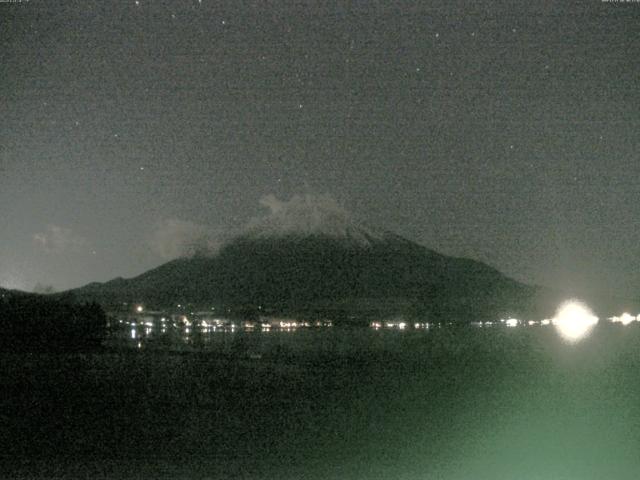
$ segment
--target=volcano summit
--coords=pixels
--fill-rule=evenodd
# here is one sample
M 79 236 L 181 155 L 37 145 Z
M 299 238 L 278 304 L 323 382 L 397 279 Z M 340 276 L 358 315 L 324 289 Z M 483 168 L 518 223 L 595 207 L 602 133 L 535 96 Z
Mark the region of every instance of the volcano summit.
M 270 195 L 262 203 L 270 208 L 271 214 L 252 223 L 215 252 L 201 252 L 191 256 L 176 259 L 131 279 L 119 278 L 102 284 L 94 283 L 72 291 L 79 300 L 95 300 L 109 309 L 139 302 L 165 309 L 185 303 L 199 309 L 217 306 L 245 314 L 264 312 L 283 314 L 365 317 L 376 315 L 404 314 L 434 321 L 459 321 L 493 320 L 503 317 L 541 314 L 543 289 L 522 284 L 505 276 L 492 267 L 477 261 L 443 255 L 392 233 L 369 227 L 353 220 L 349 214 L 328 197 L 297 196 L 288 202 L 281 202 Z

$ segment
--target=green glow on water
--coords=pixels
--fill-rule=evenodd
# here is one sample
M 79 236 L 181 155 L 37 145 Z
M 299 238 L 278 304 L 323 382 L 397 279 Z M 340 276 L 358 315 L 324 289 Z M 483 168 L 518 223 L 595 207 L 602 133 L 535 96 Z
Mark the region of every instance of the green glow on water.
M 266 335 L 271 345 L 255 358 L 196 354 L 172 354 L 141 349 L 135 353 L 55 356 L 0 356 L 5 412 L 4 459 L 23 457 L 17 477 L 87 477 L 109 470 L 112 478 L 177 478 L 468 479 L 636 479 L 640 464 L 637 448 L 640 443 L 640 366 L 640 325 L 597 325 L 579 342 L 568 343 L 551 328 L 502 328 L 436 329 L 430 332 L 325 329 Z M 19 385 L 31 385 L 26 396 Z

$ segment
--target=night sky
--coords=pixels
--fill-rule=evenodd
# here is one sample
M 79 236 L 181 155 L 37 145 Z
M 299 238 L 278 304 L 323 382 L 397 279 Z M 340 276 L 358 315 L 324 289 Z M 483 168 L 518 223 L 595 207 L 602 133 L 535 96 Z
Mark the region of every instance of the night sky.
M 265 214 L 264 203 L 289 200 L 295 195 L 334 201 L 363 222 L 394 232 L 444 253 L 483 260 L 518 280 L 552 286 L 634 295 L 640 293 L 640 3 L 614 3 L 597 0 L 506 2 L 257 2 L 197 0 L 153 1 L 31 1 L 0 3 L 0 286 L 32 290 L 37 284 L 61 290 L 91 282 L 136 275 L 184 252 L 184 245 L 197 237 L 214 242 Z

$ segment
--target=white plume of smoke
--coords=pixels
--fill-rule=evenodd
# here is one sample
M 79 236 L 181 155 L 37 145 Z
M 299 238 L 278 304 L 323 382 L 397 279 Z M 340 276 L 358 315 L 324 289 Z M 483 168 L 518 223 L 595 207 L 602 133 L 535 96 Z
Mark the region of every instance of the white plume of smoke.
M 149 246 L 154 253 L 166 260 L 198 254 L 212 255 L 218 251 L 221 245 L 221 241 L 215 231 L 210 227 L 175 218 L 171 218 L 158 222 L 149 240 Z
M 326 194 L 317 195 L 313 194 L 294 195 L 288 200 L 279 200 L 275 195 L 271 194 L 260 198 L 260 204 L 269 210 L 266 214 L 251 220 L 243 228 L 222 234 L 208 226 L 174 218 L 168 219 L 158 222 L 149 240 L 149 246 L 154 253 L 166 260 L 189 256 L 196 254 L 215 255 L 225 243 L 238 236 L 268 237 L 320 235 L 345 239 L 369 246 L 372 240 L 383 238 L 385 234 L 367 227 L 354 220 L 351 214 L 332 197 Z
M 83 237 L 75 233 L 71 229 L 51 224 L 49 224 L 45 231 L 33 234 L 32 239 L 35 245 L 46 253 L 52 254 L 56 254 L 71 250 L 75 251 L 83 247 L 87 244 L 87 240 Z
M 55 288 L 51 285 L 49 284 L 45 284 L 38 282 L 37 282 L 35 286 L 33 288 L 33 293 L 44 294 L 49 294 L 54 293 L 56 292 Z
M 329 195 L 325 194 L 316 195 L 312 194 L 294 195 L 289 201 L 281 201 L 271 193 L 260 200 L 260 204 L 269 209 L 268 215 L 254 219 L 248 225 L 247 232 L 252 235 L 261 236 L 306 235 L 323 235 L 338 238 L 348 238 L 367 245 L 374 238 L 380 238 L 380 233 L 364 226 L 353 219 L 352 215 Z
M 24 275 L 25 274 L 24 269 L 14 267 L 11 265 L 9 260 L 3 259 L 0 255 L 0 288 L 9 289 L 26 290 L 28 287 Z

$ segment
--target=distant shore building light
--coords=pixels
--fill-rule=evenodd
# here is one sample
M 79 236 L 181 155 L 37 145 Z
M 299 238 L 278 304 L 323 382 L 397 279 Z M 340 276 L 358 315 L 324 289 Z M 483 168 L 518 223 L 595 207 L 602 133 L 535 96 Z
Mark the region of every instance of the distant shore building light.
M 136 312 L 138 313 L 142 313 L 144 311 L 144 307 L 141 305 L 137 305 L 136 308 Z
M 619 317 L 615 316 L 610 318 L 610 320 L 614 323 L 621 323 L 625 327 L 637 319 L 633 316 L 626 312 L 619 316 Z
M 514 318 L 508 318 L 510 319 L 503 320 L 501 321 L 505 323 L 507 327 L 517 327 L 519 324 L 519 320 Z

